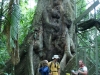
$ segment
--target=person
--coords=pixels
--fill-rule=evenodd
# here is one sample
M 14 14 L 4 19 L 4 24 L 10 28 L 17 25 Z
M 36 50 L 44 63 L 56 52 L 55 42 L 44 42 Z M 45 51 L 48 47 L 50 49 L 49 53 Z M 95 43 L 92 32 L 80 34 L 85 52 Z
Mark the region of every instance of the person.
M 48 61 L 47 60 L 43 60 L 41 64 L 41 67 L 39 69 L 40 74 L 43 75 L 49 75 L 50 71 L 49 67 L 48 66 Z
M 56 61 L 60 58 L 59 57 L 58 55 L 55 55 L 52 57 L 53 61 L 49 62 L 48 65 L 50 69 L 50 75 L 60 75 L 60 66 L 58 62 Z
M 74 75 L 88 75 L 88 70 L 86 66 L 84 65 L 83 60 L 79 60 L 79 68 L 77 72 L 75 72 L 77 73 L 73 72 Z
M 88 73 L 87 67 L 84 65 L 83 60 L 79 60 L 79 70 L 78 71 L 79 75 L 87 75 Z

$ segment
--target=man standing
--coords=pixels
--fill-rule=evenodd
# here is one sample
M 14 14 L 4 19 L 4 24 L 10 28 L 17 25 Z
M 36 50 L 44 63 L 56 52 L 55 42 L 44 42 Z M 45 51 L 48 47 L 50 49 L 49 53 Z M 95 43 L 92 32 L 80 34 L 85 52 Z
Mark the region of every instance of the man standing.
M 60 75 L 60 66 L 58 62 L 56 61 L 60 58 L 59 57 L 58 55 L 55 55 L 51 58 L 54 60 L 48 63 L 51 73 L 50 71 L 50 74 L 53 75 Z
M 87 75 L 88 73 L 87 67 L 85 66 L 82 60 L 79 60 L 79 70 L 78 71 L 79 75 Z
M 88 75 L 88 71 L 86 66 L 84 65 L 83 60 L 79 60 L 79 67 L 78 72 L 71 72 L 75 75 Z

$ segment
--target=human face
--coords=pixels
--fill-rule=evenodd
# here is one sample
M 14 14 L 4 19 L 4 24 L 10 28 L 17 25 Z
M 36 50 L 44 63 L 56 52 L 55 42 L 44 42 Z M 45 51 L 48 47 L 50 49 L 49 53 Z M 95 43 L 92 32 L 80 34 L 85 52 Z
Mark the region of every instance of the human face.
M 83 63 L 81 59 L 79 62 L 79 66 L 83 65 Z
M 54 60 L 56 63 L 58 59 L 54 58 Z

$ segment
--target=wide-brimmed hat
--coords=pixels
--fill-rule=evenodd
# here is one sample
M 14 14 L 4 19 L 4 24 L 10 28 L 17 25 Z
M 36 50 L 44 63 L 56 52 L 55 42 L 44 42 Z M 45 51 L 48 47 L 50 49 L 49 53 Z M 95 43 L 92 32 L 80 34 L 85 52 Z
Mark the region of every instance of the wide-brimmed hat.
M 55 59 L 59 59 L 59 56 L 58 55 L 54 55 L 52 58 L 52 59 L 57 58 Z

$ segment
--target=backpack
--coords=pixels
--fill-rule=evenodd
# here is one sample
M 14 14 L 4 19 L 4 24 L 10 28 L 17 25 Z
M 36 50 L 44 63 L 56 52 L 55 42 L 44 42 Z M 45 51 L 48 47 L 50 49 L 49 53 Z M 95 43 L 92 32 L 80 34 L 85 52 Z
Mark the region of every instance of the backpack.
M 53 63 L 52 60 L 49 67 L 51 73 L 51 67 Z M 58 68 L 59 63 L 57 61 L 57 70 Z
M 43 68 L 43 72 L 49 72 L 49 67 L 47 66 Z
M 43 66 L 45 67 L 41 67 L 39 70 L 39 71 L 41 74 L 42 75 L 49 75 L 49 73 L 50 71 L 48 66 Z

